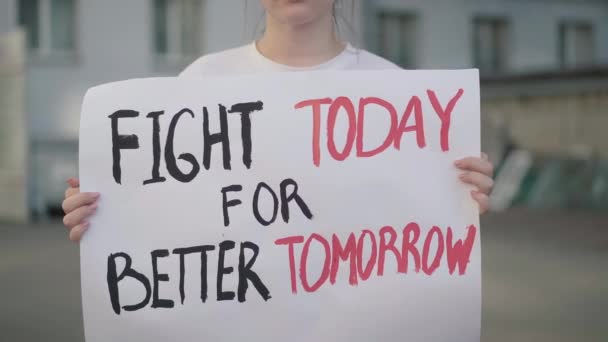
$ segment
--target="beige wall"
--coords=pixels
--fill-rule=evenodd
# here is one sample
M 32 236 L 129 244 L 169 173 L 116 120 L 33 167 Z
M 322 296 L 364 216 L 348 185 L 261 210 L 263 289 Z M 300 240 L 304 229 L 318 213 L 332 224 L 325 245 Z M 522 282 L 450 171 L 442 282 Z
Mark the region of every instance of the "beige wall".
M 24 81 L 23 64 L 24 60 L 23 37 L 21 31 L 0 35 L 0 221 L 14 221 L 23 222 L 27 220 L 27 150 L 26 127 L 24 111 Z
M 604 158 L 608 158 L 608 90 L 567 95 L 548 95 L 524 97 L 506 97 L 482 100 L 482 110 L 484 127 L 488 128 L 488 132 L 495 132 L 496 122 L 504 122 L 512 138 L 521 146 L 538 153 L 563 154 L 590 149 Z M 488 144 L 492 144 L 493 134 L 484 134 L 484 141 Z

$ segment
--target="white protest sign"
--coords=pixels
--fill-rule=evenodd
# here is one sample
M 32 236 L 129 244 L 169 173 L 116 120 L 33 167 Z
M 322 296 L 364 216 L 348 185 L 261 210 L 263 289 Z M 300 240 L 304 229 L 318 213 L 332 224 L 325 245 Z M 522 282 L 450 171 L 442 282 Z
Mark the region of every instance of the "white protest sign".
M 453 71 L 397 71 L 292 73 L 194 80 L 172 78 L 132 80 L 100 86 L 89 90 L 83 105 L 80 136 L 80 190 L 101 192 L 98 211 L 91 219 L 91 227 L 80 244 L 84 322 L 87 341 L 428 341 L 478 341 L 480 332 L 481 272 L 478 209 L 453 164 L 457 158 L 480 155 L 479 86 L 477 70 Z

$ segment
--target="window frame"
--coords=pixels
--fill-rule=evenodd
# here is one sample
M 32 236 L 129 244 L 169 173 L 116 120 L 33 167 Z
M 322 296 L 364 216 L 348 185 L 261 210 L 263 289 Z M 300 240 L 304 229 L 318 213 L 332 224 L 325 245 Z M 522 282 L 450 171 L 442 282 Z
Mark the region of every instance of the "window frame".
M 378 54 L 385 58 L 389 59 L 390 56 L 387 56 L 387 51 L 384 46 L 384 37 L 387 33 L 384 29 L 385 22 L 383 18 L 390 17 L 399 19 L 400 28 L 401 30 L 405 22 L 409 21 L 413 26 L 412 38 L 413 36 L 412 48 L 411 61 L 407 61 L 404 65 L 403 61 L 391 61 L 405 69 L 416 69 L 420 63 L 420 57 L 419 50 L 417 47 L 421 42 L 421 34 L 420 25 L 421 17 L 418 12 L 411 10 L 403 10 L 387 8 L 378 8 L 375 12 L 376 34 L 376 45 Z M 399 34 L 402 41 L 404 35 L 400 29 Z
M 165 15 L 165 29 L 166 39 L 165 44 L 166 52 L 159 52 L 156 39 L 157 31 L 157 25 L 156 0 L 149 0 L 149 7 L 151 12 L 150 19 L 150 28 L 148 31 L 151 37 L 150 42 L 150 49 L 154 62 L 155 68 L 160 71 L 166 70 L 171 71 L 180 69 L 186 67 L 203 53 L 204 23 L 205 23 L 204 16 L 206 12 L 206 0 L 165 0 L 167 5 Z M 183 47 L 184 21 L 182 15 L 185 12 L 183 7 L 185 2 L 191 2 L 198 3 L 196 6 L 200 14 L 196 17 L 198 21 L 194 33 L 194 42 L 196 51 L 191 54 L 185 53 Z
M 559 20 L 557 27 L 557 54 L 559 67 L 563 69 L 572 68 L 578 68 L 587 66 L 591 66 L 597 62 L 597 51 L 596 36 L 597 32 L 595 23 L 592 20 L 568 18 Z M 566 45 L 566 31 L 568 28 L 573 29 L 585 28 L 589 29 L 591 43 L 589 61 L 581 63 L 577 60 L 573 61 L 569 61 L 567 55 L 567 50 L 569 50 Z
M 21 0 L 16 0 L 14 18 L 16 18 L 16 25 L 20 27 L 25 33 L 26 37 L 25 41 L 27 53 L 28 62 L 36 64 L 44 64 L 49 63 L 55 65 L 59 65 L 63 64 L 68 65 L 73 64 L 77 62 L 80 49 L 80 21 L 79 17 L 80 9 L 80 0 L 73 0 L 72 32 L 73 46 L 71 49 L 57 49 L 53 47 L 52 16 L 52 0 L 36 0 L 38 3 L 38 12 L 36 16 L 38 21 L 38 47 L 32 47 L 29 45 L 28 28 L 23 26 L 20 21 L 20 4 Z
M 478 68 L 481 74 L 490 75 L 502 74 L 508 72 L 509 66 L 509 52 L 512 44 L 511 21 L 509 15 L 493 14 L 477 14 L 472 17 L 471 25 L 472 29 L 471 34 L 472 58 L 473 65 Z M 489 68 L 481 63 L 481 46 L 478 33 L 482 24 L 492 24 L 492 52 L 494 55 L 492 66 Z M 503 46 L 499 46 L 498 39 L 495 38 L 502 34 L 502 42 Z

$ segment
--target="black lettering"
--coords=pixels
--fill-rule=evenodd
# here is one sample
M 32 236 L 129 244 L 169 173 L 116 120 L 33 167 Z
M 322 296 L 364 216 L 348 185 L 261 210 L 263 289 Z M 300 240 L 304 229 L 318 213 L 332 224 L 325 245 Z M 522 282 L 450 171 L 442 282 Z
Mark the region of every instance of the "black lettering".
M 212 146 L 219 143 L 222 145 L 223 161 L 223 166 L 225 170 L 231 170 L 231 163 L 230 147 L 228 127 L 226 108 L 222 105 L 219 105 L 220 132 L 211 134 L 209 128 L 209 115 L 206 107 L 203 108 L 203 137 L 204 141 L 203 164 L 205 169 L 209 170 L 211 161 L 211 154 Z
M 166 178 L 160 176 L 160 170 L 159 172 L 161 155 L 160 133 L 160 129 L 159 116 L 163 115 L 164 111 L 150 112 L 146 117 L 153 119 L 153 157 L 152 178 L 144 181 L 143 184 L 145 185 L 153 183 L 165 182 Z
M 140 303 L 133 305 L 126 305 L 121 308 L 127 311 L 136 311 L 146 306 L 150 300 L 151 294 L 151 288 L 149 280 L 142 274 L 131 268 L 132 260 L 128 254 L 124 253 L 111 254 L 108 258 L 107 267 L 107 281 L 110 299 L 114 312 L 119 316 L 121 309 L 120 304 L 118 283 L 126 277 L 130 277 L 140 282 L 144 286 L 146 293 L 145 297 Z M 125 262 L 125 266 L 120 275 L 117 275 L 116 264 L 116 258 L 122 258 Z
M 231 186 L 224 187 L 221 191 L 223 200 L 222 205 L 223 211 L 224 227 L 228 227 L 230 223 L 228 211 L 228 207 L 239 205 L 243 202 L 239 199 L 235 199 L 228 201 L 227 198 L 227 192 L 240 192 L 244 188 L 240 185 L 229 185 Z
M 243 154 L 242 159 L 244 164 L 248 169 L 251 167 L 252 159 L 252 150 L 251 127 L 251 121 L 250 114 L 255 111 L 259 111 L 263 109 L 263 103 L 260 101 L 256 102 L 240 103 L 232 106 L 229 112 L 232 113 L 241 113 L 241 133 L 243 150 Z
M 219 246 L 218 269 L 217 272 L 217 301 L 232 300 L 235 298 L 235 292 L 231 291 L 224 291 L 222 286 L 223 282 L 223 276 L 227 274 L 231 274 L 233 271 L 233 267 L 224 267 L 225 251 L 235 248 L 235 242 L 227 240 L 220 243 Z
M 139 116 L 139 112 L 131 110 L 119 110 L 108 116 L 111 120 L 112 142 L 113 166 L 112 165 L 113 176 L 116 183 L 121 184 L 121 154 L 120 149 L 139 149 L 139 144 L 137 135 L 122 135 L 118 133 L 118 119 L 123 118 L 133 118 Z
M 153 298 L 151 308 L 173 308 L 175 303 L 171 300 L 165 299 L 159 299 L 159 281 L 169 281 L 169 277 L 168 274 L 158 274 L 157 259 L 162 258 L 169 256 L 169 250 L 155 250 L 151 252 L 152 261 L 153 277 Z
M 167 170 L 172 177 L 181 182 L 187 183 L 193 180 L 199 172 L 200 167 L 195 157 L 189 153 L 184 153 L 180 155 L 178 159 L 184 160 L 191 164 L 192 168 L 190 172 L 186 174 L 181 171 L 177 165 L 177 163 L 174 152 L 174 139 L 176 126 L 181 116 L 187 112 L 194 119 L 194 113 L 188 109 L 183 109 L 174 116 L 170 122 L 165 149 L 165 157 Z
M 276 219 L 278 212 L 278 198 L 274 191 L 264 182 L 260 182 L 257 187 L 254 193 L 253 204 L 253 211 L 254 215 L 258 222 L 264 226 L 267 226 L 273 223 Z M 262 188 L 266 189 L 271 195 L 273 199 L 273 213 L 271 219 L 267 221 L 261 215 L 259 211 L 259 198 L 260 192 Z
M 303 200 L 298 194 L 298 186 L 296 182 L 292 179 L 286 179 L 280 183 L 281 207 L 281 213 L 284 221 L 287 223 L 289 222 L 289 201 L 295 200 L 297 205 L 305 216 L 310 220 L 313 216 L 310 210 L 306 204 Z M 287 195 L 287 189 L 288 185 L 293 187 L 291 192 Z
M 263 283 L 257 273 L 251 269 L 256 260 L 259 253 L 259 247 L 255 244 L 251 242 L 241 242 L 238 271 L 239 269 L 238 294 L 238 302 L 246 302 L 246 294 L 248 287 L 248 281 L 251 281 L 255 288 L 265 301 L 267 301 L 271 298 L 269 290 Z M 253 256 L 245 264 L 245 249 L 249 249 L 253 252 Z
M 201 253 L 201 259 L 200 278 L 201 284 L 200 293 L 200 297 L 203 303 L 205 303 L 207 299 L 207 290 L 208 286 L 207 281 L 207 252 L 215 249 L 215 246 L 209 245 L 204 245 L 202 246 L 198 246 L 187 248 L 178 248 L 173 250 L 173 254 L 178 254 L 180 257 L 180 280 L 179 287 L 181 303 L 182 305 L 184 303 L 185 297 L 184 283 L 185 279 L 185 256 L 189 254 L 197 253 Z

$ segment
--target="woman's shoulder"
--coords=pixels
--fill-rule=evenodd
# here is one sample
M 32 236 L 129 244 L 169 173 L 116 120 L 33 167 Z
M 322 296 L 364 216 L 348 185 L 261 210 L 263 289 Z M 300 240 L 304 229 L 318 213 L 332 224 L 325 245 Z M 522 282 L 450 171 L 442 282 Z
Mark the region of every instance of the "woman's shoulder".
M 265 59 L 260 58 L 253 42 L 243 46 L 205 55 L 196 60 L 180 73 L 180 77 L 187 78 L 200 78 L 204 76 L 223 76 L 244 74 L 268 69 L 273 70 L 272 66 L 268 65 L 265 67 L 260 61 Z M 400 67 L 386 59 L 366 50 L 348 44 L 346 50 L 339 56 L 330 63 L 319 68 L 324 69 L 367 70 L 398 70 Z
M 364 70 L 396 70 L 401 69 L 398 65 L 386 59 L 367 50 L 354 47 L 349 45 L 348 49 L 349 49 L 356 59 L 356 63 L 353 65 L 353 69 Z
M 197 59 L 182 71 L 179 76 L 181 77 L 196 78 L 203 76 L 215 75 L 236 74 L 240 73 L 242 68 L 247 62 L 249 58 L 250 47 L 248 44 L 240 47 L 229 49 L 214 53 L 207 54 Z

